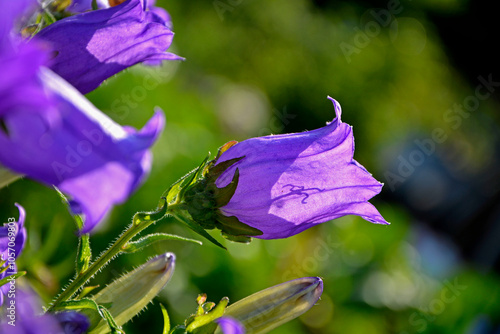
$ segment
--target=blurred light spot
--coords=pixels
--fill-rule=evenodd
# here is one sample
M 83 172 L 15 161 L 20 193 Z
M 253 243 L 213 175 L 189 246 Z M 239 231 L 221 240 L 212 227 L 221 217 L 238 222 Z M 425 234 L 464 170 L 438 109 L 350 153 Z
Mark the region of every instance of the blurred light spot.
M 334 310 L 334 305 L 331 299 L 327 294 L 323 294 L 319 301 L 308 311 L 303 315 L 299 319 L 307 326 L 311 328 L 320 328 L 325 326 L 330 323 Z
M 223 89 L 218 101 L 218 107 L 219 117 L 223 124 L 227 127 L 230 132 L 235 133 L 242 137 L 248 137 L 260 132 L 259 130 L 268 127 L 267 123 L 270 113 L 267 100 L 264 95 L 258 90 L 247 87 L 235 85 L 231 85 Z
M 391 40 L 396 49 L 402 53 L 408 55 L 417 55 L 422 52 L 427 42 L 427 35 L 425 27 L 416 19 L 407 17 L 397 19 L 392 22 L 391 27 L 390 35 Z

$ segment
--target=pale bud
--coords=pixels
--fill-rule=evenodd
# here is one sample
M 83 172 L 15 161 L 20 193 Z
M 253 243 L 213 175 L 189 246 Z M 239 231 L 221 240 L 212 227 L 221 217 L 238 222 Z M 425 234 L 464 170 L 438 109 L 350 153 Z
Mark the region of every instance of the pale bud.
M 138 313 L 159 293 L 169 280 L 173 274 L 175 263 L 175 255 L 172 253 L 167 253 L 155 257 L 139 267 L 116 280 L 102 290 L 92 298 L 97 303 L 101 305 L 112 304 L 107 308 L 118 326 L 122 326 Z M 91 334 L 103 334 L 109 332 L 109 328 L 105 321 L 101 320 L 96 327 L 89 332 Z

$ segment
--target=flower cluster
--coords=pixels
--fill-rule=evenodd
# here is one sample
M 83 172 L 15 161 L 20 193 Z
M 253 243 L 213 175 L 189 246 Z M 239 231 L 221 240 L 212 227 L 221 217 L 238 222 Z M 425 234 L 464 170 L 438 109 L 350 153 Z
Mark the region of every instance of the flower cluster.
M 115 123 L 90 103 L 82 94 L 93 90 L 107 78 L 128 67 L 141 62 L 155 62 L 180 58 L 164 51 L 170 46 L 173 36 L 167 16 L 146 8 L 145 2 L 138 0 L 129 0 L 115 7 L 75 15 L 61 20 L 43 29 L 28 42 L 14 33 L 15 21 L 35 9 L 36 1 L 22 0 L 2 4 L 0 34 L 0 94 L 0 163 L 15 172 L 29 177 L 50 186 L 55 186 L 70 196 L 72 213 L 85 215 L 85 222 L 82 233 L 90 232 L 103 218 L 113 205 L 124 201 L 141 184 L 151 168 L 151 155 L 149 149 L 158 137 L 164 127 L 164 117 L 161 110 L 157 110 L 143 129 L 139 131 Z
M 118 254 L 136 252 L 157 242 L 174 240 L 202 242 L 164 233 L 152 233 L 133 240 L 141 231 L 170 214 L 221 247 L 224 247 L 206 231 L 217 227 L 228 240 L 247 243 L 253 237 L 264 239 L 288 238 L 318 224 L 347 215 L 357 215 L 372 223 L 388 224 L 369 200 L 381 191 L 382 186 L 364 167 L 354 160 L 354 139 L 351 126 L 342 122 L 340 103 L 329 97 L 334 106 L 335 118 L 324 127 L 307 132 L 252 138 L 239 143 L 232 141 L 221 147 L 214 160 L 208 159 L 169 188 L 161 199 L 156 211 L 135 213 L 131 224 L 113 244 L 93 260 L 89 234 L 116 204 L 124 202 L 143 182 L 151 169 L 152 157 L 150 149 L 162 132 L 165 122 L 164 112 L 157 108 L 141 130 L 119 125 L 94 106 L 84 95 L 99 87 L 106 79 L 136 64 L 157 65 L 163 62 L 184 59 L 168 51 L 174 38 L 169 14 L 149 0 L 75 0 L 41 4 L 35 0 L 2 1 L 0 16 L 0 173 L 6 167 L 12 174 L 24 175 L 68 195 L 69 208 L 80 228 L 75 277 L 52 302 L 44 315 L 40 314 L 39 298 L 29 289 L 15 290 L 16 325 L 0 320 L 0 333 L 124 333 L 121 327 L 142 310 L 162 290 L 173 274 L 176 258 L 172 252 L 157 256 L 93 294 L 94 287 L 86 283 Z M 226 334 L 265 333 L 304 313 L 318 301 L 323 291 L 323 281 L 316 276 L 297 279 L 266 289 L 228 306 L 229 300 L 226 296 L 217 304 L 206 301 L 206 294 L 199 295 L 197 311 L 170 332 L 170 321 L 164 308 L 164 333 L 222 333 Z M 17 204 L 20 219 L 10 221 L 0 228 L 0 307 L 13 284 L 6 284 L 26 273 L 18 273 L 15 261 L 24 248 L 26 237 L 24 208 Z M 47 11 L 47 6 L 57 6 L 57 18 Z M 43 17 L 52 17 L 49 23 Z

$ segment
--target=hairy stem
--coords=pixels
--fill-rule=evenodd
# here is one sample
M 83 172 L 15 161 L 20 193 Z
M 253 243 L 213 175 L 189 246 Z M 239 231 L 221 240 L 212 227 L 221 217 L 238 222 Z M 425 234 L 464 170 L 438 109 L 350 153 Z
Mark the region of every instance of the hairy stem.
M 73 297 L 76 292 L 103 267 L 122 251 L 130 240 L 139 233 L 165 216 L 167 211 L 167 205 L 164 198 L 162 202 L 156 212 L 148 213 L 138 213 L 134 215 L 132 224 L 129 227 L 120 237 L 85 270 L 78 275 L 61 293 L 52 303 L 47 310 L 48 313 L 53 310 L 61 303 Z

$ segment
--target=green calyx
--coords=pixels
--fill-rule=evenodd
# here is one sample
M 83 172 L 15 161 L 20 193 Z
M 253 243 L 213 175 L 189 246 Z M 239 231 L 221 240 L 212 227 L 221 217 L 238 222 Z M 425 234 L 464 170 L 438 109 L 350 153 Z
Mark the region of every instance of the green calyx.
M 233 216 L 225 216 L 219 209 L 228 204 L 236 191 L 239 179 L 239 171 L 237 167 L 230 183 L 221 189 L 216 186 L 216 180 L 229 168 L 244 158 L 245 156 L 229 160 L 216 164 L 222 153 L 237 143 L 235 140 L 224 145 L 220 148 L 215 159 L 209 161 L 207 157 L 199 167 L 185 176 L 170 188 L 167 195 L 167 200 L 171 206 L 176 206 L 182 211 L 187 211 L 191 219 L 204 230 L 219 229 L 224 237 L 232 241 L 249 243 L 251 236 L 262 235 L 261 231 L 239 221 L 237 217 Z

